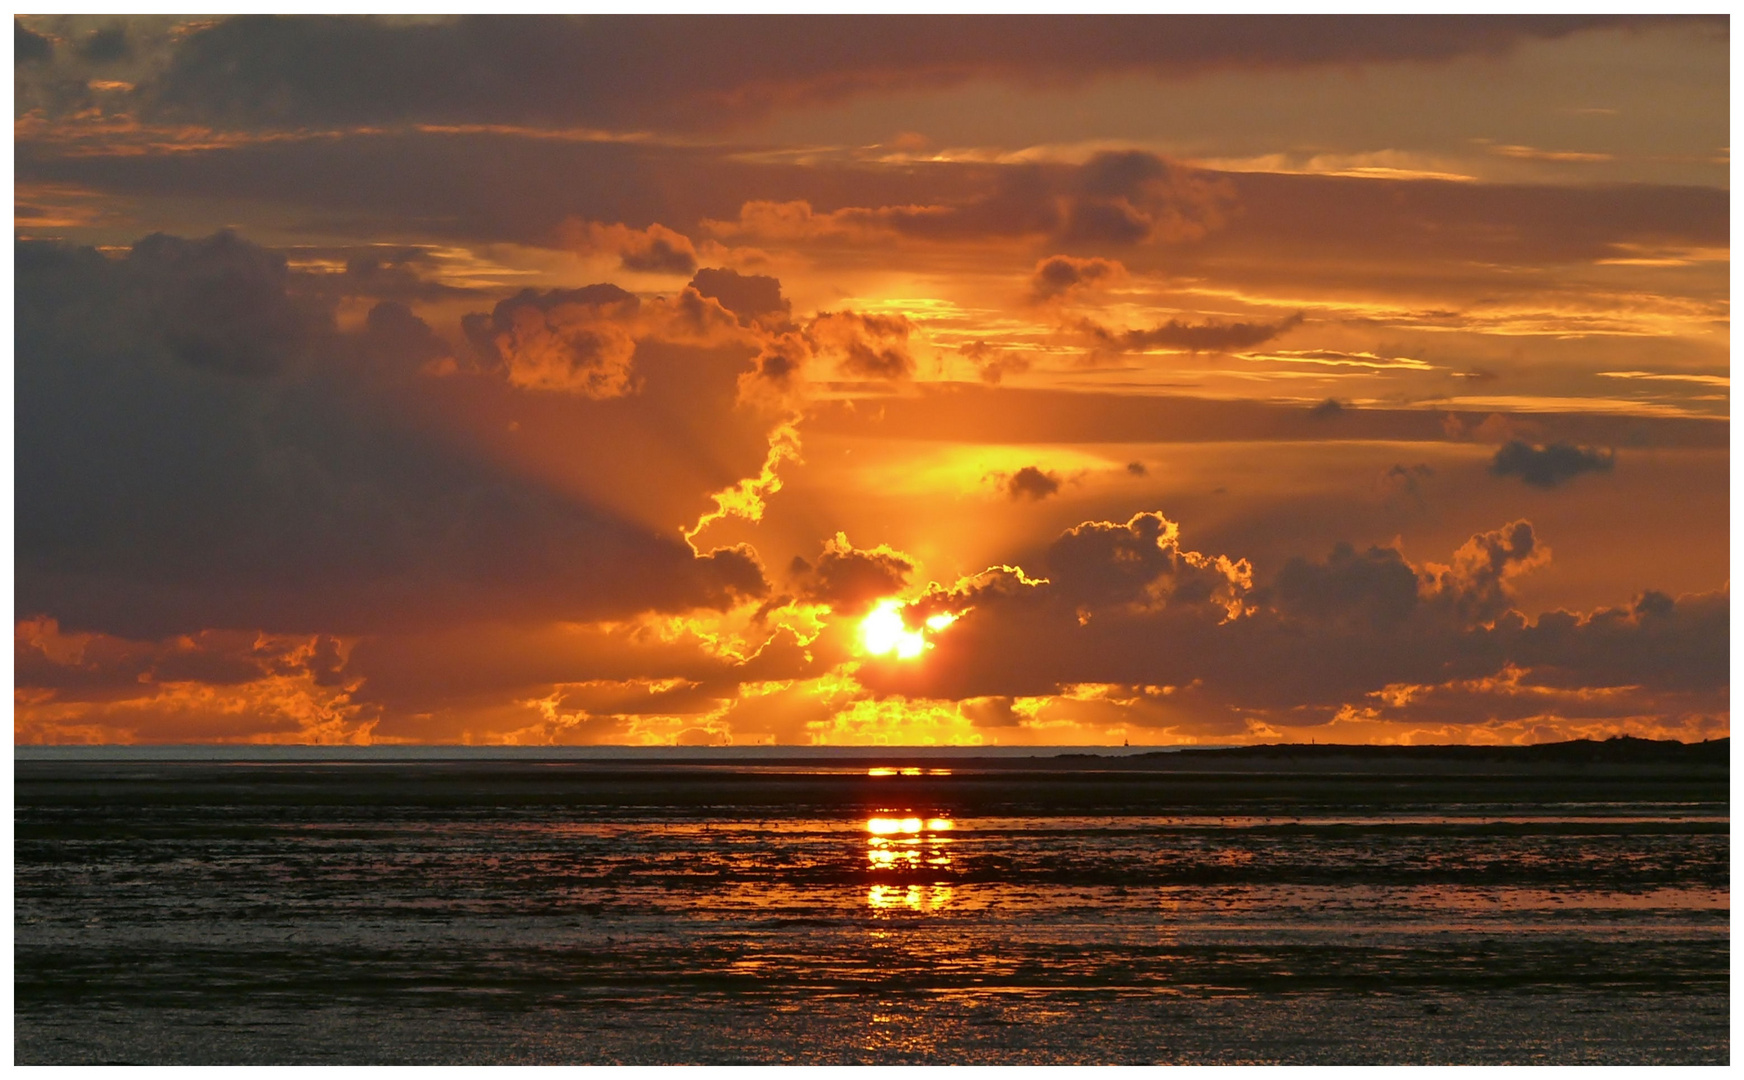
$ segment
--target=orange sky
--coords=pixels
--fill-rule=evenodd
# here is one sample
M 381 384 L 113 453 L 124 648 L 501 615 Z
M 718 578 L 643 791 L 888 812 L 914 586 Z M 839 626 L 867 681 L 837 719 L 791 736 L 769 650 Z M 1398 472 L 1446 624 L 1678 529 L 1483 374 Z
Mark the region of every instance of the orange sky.
M 1725 19 L 1182 17 L 1119 19 L 199 19 L 26 16 L 15 21 L 16 445 L 15 731 L 18 742 L 1170 744 L 1295 741 L 1530 742 L 1618 733 L 1696 739 L 1728 734 L 1729 56 Z

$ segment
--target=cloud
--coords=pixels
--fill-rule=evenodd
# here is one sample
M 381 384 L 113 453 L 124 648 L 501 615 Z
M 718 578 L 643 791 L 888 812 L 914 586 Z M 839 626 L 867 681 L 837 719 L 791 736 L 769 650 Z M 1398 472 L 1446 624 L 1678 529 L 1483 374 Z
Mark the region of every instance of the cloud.
M 1234 188 L 1215 174 L 1187 168 L 1144 151 L 1098 153 L 1080 168 L 1064 205 L 1058 236 L 1064 243 L 1127 245 L 1155 241 L 1179 243 L 1199 239 L 1225 224 L 1234 204 Z
M 1030 280 L 1030 296 L 1033 302 L 1041 302 L 1069 296 L 1081 289 L 1101 286 L 1118 282 L 1126 276 L 1126 268 L 1116 261 L 1099 258 L 1081 258 L 1057 254 L 1038 262 Z
M 1004 481 L 1003 487 L 1011 499 L 1015 501 L 1027 498 L 1032 501 L 1040 501 L 1058 492 L 1060 485 L 1060 480 L 1056 473 L 1046 472 L 1035 466 L 1026 466 L 1021 468 Z
M 366 296 L 403 301 L 431 301 L 457 298 L 472 295 L 472 290 L 443 283 L 426 275 L 436 269 L 436 261 L 425 248 L 372 246 L 365 249 L 335 252 L 344 258 L 344 274 L 309 274 L 299 285 L 313 293 L 329 285 L 338 296 Z
M 1181 244 L 1198 240 L 1223 227 L 1238 210 L 1234 190 L 1226 178 L 1141 151 L 1102 152 L 1077 165 L 1020 164 L 945 170 L 980 182 L 970 185 L 953 184 L 949 201 L 845 207 L 820 212 L 807 200 L 750 200 L 741 205 L 736 220 L 706 220 L 702 226 L 717 236 L 793 243 L 858 244 L 897 237 L 935 243 L 1042 237 L 1063 245 L 1124 247 L 1150 243 Z M 1116 262 L 1079 259 L 1081 272 L 1114 281 Z M 1056 275 L 1067 273 L 1074 256 L 1055 256 L 1063 261 L 1046 272 Z
M 633 319 L 641 304 L 635 296 L 614 285 L 602 284 L 571 290 L 552 290 L 541 294 L 531 288 L 497 304 L 489 316 L 468 315 L 463 323 L 464 332 L 488 363 L 503 371 L 511 384 L 526 389 L 569 392 L 596 399 L 619 397 L 635 391 L 631 366 L 636 347 Z
M 413 22 L 326 16 L 228 18 L 188 34 L 139 98 L 158 113 L 288 126 L 404 121 L 719 126 L 787 106 L 835 100 L 861 93 L 953 85 L 980 78 L 1028 85 L 1070 83 L 1132 72 L 1169 79 L 1220 70 L 1271 70 L 1503 54 L 1522 41 L 1559 38 L 1586 28 L 1650 23 L 1654 17 L 1540 16 L 1532 18 L 1245 16 L 1110 17 L 1056 16 L 1007 21 L 963 16 L 809 19 L 777 22 L 767 18 L 471 17 Z
M 21 64 L 47 61 L 52 58 L 54 51 L 53 44 L 49 39 L 30 30 L 19 20 L 15 17 L 15 64 Z
M 1426 600 L 1452 608 L 1461 624 L 1493 620 L 1507 610 L 1513 598 L 1508 584 L 1514 577 L 1549 562 L 1551 551 L 1538 541 L 1531 522 L 1520 520 L 1500 529 L 1473 535 L 1454 553 L 1451 563 L 1445 566 L 1431 563 L 1423 568 Z
M 881 315 L 850 311 L 823 312 L 798 327 L 788 320 L 786 300 L 752 317 L 750 326 L 758 332 L 759 351 L 750 370 L 739 379 L 739 401 L 755 405 L 772 414 L 793 417 L 808 404 L 815 383 L 829 380 L 832 375 L 858 380 L 907 383 L 917 368 L 909 338 L 916 325 L 904 315 Z M 760 284 L 774 279 L 734 276 L 710 280 L 709 287 L 720 290 L 746 310 L 767 304 L 780 294 Z
M 1008 350 L 990 346 L 984 341 L 979 340 L 959 346 L 959 353 L 974 364 L 980 379 L 991 385 L 998 385 L 1007 374 L 1021 373 L 1030 369 L 1031 363 L 1028 358 Z
M 792 567 L 800 599 L 828 604 L 839 612 L 853 614 L 880 599 L 896 595 L 904 589 L 917 564 L 910 556 L 884 545 L 868 549 L 855 549 L 842 532 L 825 543 L 823 552 L 814 566 L 797 557 Z
M 688 237 L 656 223 L 639 230 L 620 224 L 607 224 L 570 219 L 559 228 L 560 241 L 567 247 L 587 253 L 605 253 L 617 256 L 622 269 L 639 272 L 689 275 L 697 270 L 697 256 L 694 246 Z
M 78 45 L 76 51 L 81 58 L 97 63 L 111 63 L 129 58 L 132 50 L 125 26 L 117 25 L 95 31 L 85 37 Z
M 1302 323 L 1304 317 L 1300 313 L 1273 323 L 1251 323 L 1247 322 L 1191 324 L 1172 319 L 1163 324 L 1149 328 L 1114 331 L 1087 320 L 1079 322 L 1078 327 L 1093 343 L 1098 353 L 1128 353 L 1160 348 L 1182 349 L 1191 352 L 1227 352 L 1251 347 L 1272 339 Z
M 962 713 L 978 728 L 1014 728 L 1020 725 L 1024 717 L 1013 708 L 1013 698 L 996 696 L 965 700 L 960 707 Z
M 1419 506 L 1423 504 L 1423 489 L 1428 480 L 1435 475 L 1435 470 L 1425 462 L 1407 466 L 1401 463 L 1395 463 L 1382 473 L 1377 481 L 1377 486 L 1388 501 L 1404 500 Z
M 231 232 L 219 232 L 204 240 L 192 241 L 157 233 L 134 244 L 126 264 L 145 291 L 152 334 L 178 360 L 191 367 L 236 375 L 265 376 L 281 371 L 291 357 L 308 346 L 316 326 L 328 316 L 318 303 L 305 302 L 289 293 L 285 260 L 246 243 Z
M 1204 181 L 1119 196 L 1153 220 L 1196 223 L 1197 240 L 1163 230 L 1146 243 L 1064 242 L 1064 231 L 1077 201 L 1111 198 L 1087 191 L 1092 164 L 936 162 L 912 169 L 847 165 L 827 168 L 743 157 L 722 148 L 664 142 L 548 138 L 520 129 L 378 129 L 295 138 L 207 135 L 190 147 L 181 127 L 93 131 L 81 139 L 78 126 L 20 121 L 15 168 L 21 183 L 70 185 L 112 196 L 238 199 L 286 205 L 321 223 L 364 220 L 398 222 L 407 235 L 552 246 L 565 220 L 659 222 L 683 234 L 865 253 L 867 243 L 901 242 L 916 260 L 969 243 L 1045 242 L 1057 253 L 1118 258 L 1134 273 L 1208 278 L 1250 294 L 1257 284 L 1307 274 L 1330 285 L 1392 299 L 1401 315 L 1421 309 L 1424 284 L 1453 295 L 1421 316 L 1440 326 L 1468 326 L 1486 310 L 1469 304 L 1493 295 L 1488 268 L 1565 265 L 1614 257 L 1622 244 L 1723 250 L 1729 242 L 1729 204 L 1723 189 L 1649 184 L 1568 186 L 1449 183 L 1256 173 L 1186 173 Z M 1594 316 L 1615 325 L 1625 314 L 1607 307 Z M 650 176 L 687 176 L 682 186 L 649 182 Z M 1564 308 L 1570 299 L 1558 293 L 1544 304 Z
M 1270 598 L 1280 615 L 1323 622 L 1348 621 L 1381 630 L 1407 619 L 1418 605 L 1420 588 L 1417 572 L 1396 549 L 1372 547 L 1361 553 L 1348 543 L 1338 543 L 1323 564 L 1297 557 L 1290 560 L 1280 570 L 1271 587 Z
M 965 383 L 940 386 L 916 383 L 911 394 L 883 399 L 879 412 L 852 409 L 845 403 L 815 402 L 808 413 L 808 430 L 835 435 L 929 441 L 948 430 L 961 440 L 1000 443 L 1220 442 L 1228 439 L 1310 441 L 1326 438 L 1328 415 L 1335 417 L 1339 439 L 1397 442 L 1438 442 L 1450 438 L 1445 413 L 1419 408 L 1301 406 L 1297 404 L 1199 398 L 1164 394 L 1139 395 L 1077 390 L 981 386 Z M 1719 449 L 1727 445 L 1726 424 L 1695 418 L 1541 412 L 1530 417 L 1541 439 L 1591 443 L 1628 443 L 1651 446 Z
M 915 361 L 910 351 L 909 340 L 914 325 L 903 315 L 876 315 L 847 311 L 822 313 L 806 327 L 805 336 L 816 355 L 834 360 L 836 371 L 855 378 L 898 381 L 908 379 L 915 371 Z
M 1724 712 L 1727 669 L 1725 595 L 1672 598 L 1650 593 L 1630 607 L 1586 613 L 1548 612 L 1533 620 L 1515 611 L 1511 581 L 1550 559 L 1530 522 L 1521 521 L 1471 536 L 1445 563 L 1412 564 L 1396 547 L 1337 545 L 1325 560 L 1291 559 L 1271 580 L 1257 586 L 1247 562 L 1186 550 L 1176 524 L 1154 511 L 1121 523 L 1088 521 L 1062 534 L 1044 553 L 1045 579 L 1007 565 L 947 586 L 932 585 L 917 606 L 919 615 L 950 610 L 957 620 L 934 636 L 924 665 L 867 665 L 860 677 L 875 693 L 941 700 L 1054 696 L 1044 714 L 1089 686 L 1111 687 L 1104 722 L 1226 724 L 1249 720 L 1283 730 L 1385 714 L 1409 721 L 1413 687 L 1542 686 L 1533 714 L 1548 717 L 1680 716 L 1692 709 Z M 1520 716 L 1518 694 L 1460 717 L 1423 706 L 1436 721 L 1475 726 Z
M 1050 588 L 1076 605 L 1097 608 L 1127 605 L 1143 608 L 1164 604 L 1214 607 L 1223 615 L 1240 608 L 1241 598 L 1251 586 L 1251 569 L 1244 564 L 1181 549 L 1178 525 L 1157 512 L 1136 514 L 1125 523 L 1085 522 L 1064 532 L 1045 552 Z
M 16 256 L 17 607 L 22 615 L 55 618 L 62 627 L 145 639 L 222 627 L 282 633 L 356 633 L 385 626 L 478 618 L 589 618 L 731 605 L 767 591 L 756 556 L 742 547 L 695 553 L 671 525 L 701 513 L 712 491 L 755 472 L 768 447 L 769 422 L 734 410 L 736 380 L 752 355 L 748 346 L 637 345 L 638 395 L 603 399 L 564 393 L 534 403 L 502 373 L 431 379 L 423 371 L 444 347 L 426 324 L 400 305 L 378 306 L 355 333 L 337 331 L 328 304 L 297 295 L 280 259 L 231 235 L 196 241 L 151 236 L 115 259 L 87 248 L 21 243 Z M 516 297 L 498 324 L 515 363 L 527 363 L 515 319 L 530 320 L 567 367 L 591 378 L 572 327 L 597 325 L 605 308 L 630 308 L 618 293 L 581 291 Z
M 1516 439 L 1506 443 L 1493 456 L 1490 468 L 1492 474 L 1499 477 L 1517 476 L 1530 486 L 1546 489 L 1554 488 L 1584 473 L 1612 471 L 1615 461 L 1615 452 L 1555 442 L 1547 446 L 1535 446 Z
M 779 329 L 789 323 L 791 304 L 782 294 L 780 281 L 774 277 L 742 274 L 732 269 L 705 268 L 697 271 L 689 284 L 699 295 L 714 299 L 746 325 L 758 324 Z
M 132 695 L 143 685 L 189 682 L 224 685 L 245 683 L 275 675 L 306 674 L 319 685 L 336 686 L 345 681 L 341 676 L 353 642 L 324 635 L 272 635 L 230 630 L 207 630 L 157 641 L 136 641 L 99 633 L 66 633 L 54 619 L 40 617 L 19 621 L 15 627 L 16 685 L 32 690 L 79 691 L 85 699 Z

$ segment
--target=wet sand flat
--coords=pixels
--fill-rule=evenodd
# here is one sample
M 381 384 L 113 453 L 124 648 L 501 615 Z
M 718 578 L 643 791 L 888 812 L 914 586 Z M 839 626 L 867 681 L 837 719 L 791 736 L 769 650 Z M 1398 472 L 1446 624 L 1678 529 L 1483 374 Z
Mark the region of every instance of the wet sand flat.
M 1724 752 L 1655 761 L 1312 754 L 978 759 L 895 752 L 854 759 L 338 761 L 19 760 L 15 796 L 15 1058 L 19 1063 L 844 1062 L 1720 1063 L 1729 1060 L 1729 804 Z

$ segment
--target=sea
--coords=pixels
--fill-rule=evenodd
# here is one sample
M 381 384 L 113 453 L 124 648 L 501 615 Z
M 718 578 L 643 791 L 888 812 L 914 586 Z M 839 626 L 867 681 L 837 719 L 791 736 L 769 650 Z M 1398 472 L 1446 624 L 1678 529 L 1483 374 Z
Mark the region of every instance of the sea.
M 14 766 L 15 1060 L 18 1064 L 1724 1064 L 1729 1061 L 1729 784 L 1727 763 L 1551 762 L 1514 757 L 1167 754 L 1132 748 L 549 748 L 17 747 Z

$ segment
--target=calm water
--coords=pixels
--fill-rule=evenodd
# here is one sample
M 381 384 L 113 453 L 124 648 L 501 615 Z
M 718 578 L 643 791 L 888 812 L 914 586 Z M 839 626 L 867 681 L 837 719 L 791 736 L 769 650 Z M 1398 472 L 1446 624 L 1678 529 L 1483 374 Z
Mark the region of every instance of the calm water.
M 15 815 L 16 1057 L 17 1062 L 1725 1062 L 1729 1057 L 1729 844 L 1724 778 L 1189 774 L 1080 761 L 679 765 L 658 762 L 180 763 L 18 762 Z

